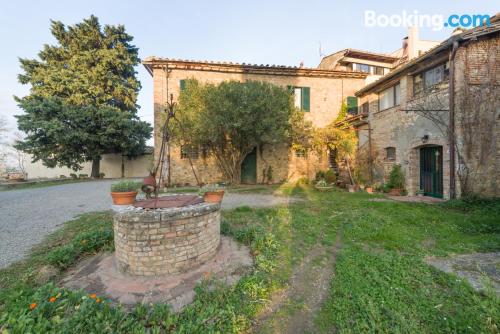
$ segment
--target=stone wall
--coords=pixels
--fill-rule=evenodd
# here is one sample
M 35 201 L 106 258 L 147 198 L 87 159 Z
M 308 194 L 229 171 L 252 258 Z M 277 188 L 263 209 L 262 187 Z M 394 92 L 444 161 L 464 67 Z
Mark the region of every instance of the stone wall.
M 149 210 L 129 207 L 130 209 L 115 214 L 114 221 L 114 229 L 115 251 L 117 264 L 120 270 L 134 275 L 147 276 L 178 273 L 197 266 L 213 257 L 217 251 L 220 241 L 220 204 L 202 204 L 177 208 Z
M 360 97 L 359 105 L 369 101 L 369 114 L 367 118 L 371 129 L 375 181 L 383 183 L 387 181 L 390 170 L 394 164 L 401 164 L 406 178 L 406 188 L 411 196 L 419 190 L 420 182 L 420 165 L 419 148 L 427 146 L 441 146 L 443 154 L 443 198 L 449 198 L 450 182 L 450 151 L 448 135 L 449 121 L 449 85 L 447 80 L 420 97 L 413 96 L 413 75 L 420 72 L 446 62 L 449 58 L 449 49 L 425 61 L 420 62 L 389 81 L 382 83 Z M 456 186 L 457 196 L 467 193 L 474 193 L 483 196 L 500 196 L 500 38 L 497 34 L 460 44 L 455 57 L 455 127 L 456 149 Z M 401 105 L 384 110 L 378 110 L 378 92 L 398 82 L 401 84 Z M 388 162 L 385 155 L 386 147 L 396 147 L 396 158 Z M 367 149 L 365 144 L 361 149 Z
M 379 111 L 378 94 L 374 93 L 363 96 L 360 100 L 360 104 L 369 102 L 369 111 L 368 120 L 371 131 L 373 170 L 374 182 L 382 184 L 388 182 L 390 172 L 394 165 L 400 164 L 405 175 L 405 188 L 410 195 L 415 195 L 420 188 L 420 164 L 419 149 L 426 146 L 441 146 L 443 150 L 443 196 L 448 199 L 449 193 L 449 151 L 446 134 L 434 123 L 421 113 L 411 110 L 422 108 L 430 102 L 414 98 L 412 92 L 412 76 L 404 75 L 395 80 L 392 84 L 401 83 L 401 104 L 388 109 Z M 447 84 L 434 94 L 439 95 L 438 99 L 443 102 L 442 108 L 448 108 L 447 91 Z M 395 159 L 388 159 L 386 150 L 390 147 L 395 148 Z M 369 150 L 365 139 L 365 144 L 359 149 Z
M 458 49 L 455 58 L 456 75 L 455 86 L 455 114 L 457 146 L 457 189 L 464 187 L 463 192 L 475 193 L 485 196 L 500 196 L 500 37 L 498 33 L 490 38 L 485 38 L 461 45 Z

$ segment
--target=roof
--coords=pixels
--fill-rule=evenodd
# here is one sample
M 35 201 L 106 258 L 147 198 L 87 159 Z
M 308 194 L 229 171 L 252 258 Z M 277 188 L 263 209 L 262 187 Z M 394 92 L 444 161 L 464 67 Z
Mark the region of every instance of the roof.
M 498 14 L 490 18 L 490 26 L 482 26 L 467 30 L 459 34 L 453 35 L 447 39 L 418 57 L 395 69 L 379 79 L 357 91 L 354 95 L 361 96 L 374 90 L 378 86 L 398 76 L 415 65 L 432 57 L 439 53 L 452 47 L 455 41 L 461 41 L 474 40 L 478 37 L 495 33 L 500 31 L 500 15 Z
M 203 61 L 176 59 L 156 57 L 152 56 L 143 60 L 143 64 L 152 76 L 154 68 L 164 68 L 186 70 L 213 71 L 232 73 L 258 74 L 267 75 L 299 76 L 322 77 L 344 77 L 364 79 L 367 75 L 366 73 L 358 72 L 339 71 L 311 68 L 291 66 L 262 64 L 261 65 L 253 64 L 226 62 Z
M 349 57 L 358 58 L 381 62 L 392 63 L 399 59 L 398 57 L 383 53 L 378 53 L 367 51 L 348 48 L 334 53 L 324 57 L 323 59 L 342 53 L 344 57 Z

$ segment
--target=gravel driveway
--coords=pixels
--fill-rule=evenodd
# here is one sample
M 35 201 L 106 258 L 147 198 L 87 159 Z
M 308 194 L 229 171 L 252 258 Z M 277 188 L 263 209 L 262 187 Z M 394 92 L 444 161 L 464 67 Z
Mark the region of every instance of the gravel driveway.
M 111 205 L 111 200 L 109 192 L 111 180 L 96 181 L 65 184 L 41 188 L 25 189 L 4 191 L 0 192 L 0 268 L 5 267 L 9 264 L 19 260 L 36 244 L 43 240 L 46 235 L 57 229 L 65 222 L 84 212 L 107 210 Z
M 29 251 L 31 247 L 42 241 L 45 236 L 57 229 L 65 222 L 84 212 L 108 210 L 112 204 L 109 192 L 110 185 L 114 180 L 102 180 L 78 183 L 66 184 L 40 188 L 13 190 L 0 192 L 0 268 L 6 267 L 11 263 L 22 259 Z M 229 194 L 225 195 L 222 205 L 222 209 L 230 209 L 240 206 L 265 207 L 284 204 L 293 199 L 261 194 Z

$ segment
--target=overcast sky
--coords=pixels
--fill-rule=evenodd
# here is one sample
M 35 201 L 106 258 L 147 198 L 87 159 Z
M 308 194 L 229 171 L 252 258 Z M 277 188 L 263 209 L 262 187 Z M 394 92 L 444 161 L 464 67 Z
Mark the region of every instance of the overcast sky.
M 369 28 L 364 25 L 364 14 L 367 9 L 382 14 L 401 14 L 403 10 L 410 12 L 417 10 L 419 14 L 441 14 L 446 17 L 451 14 L 494 14 L 498 9 L 498 1 L 477 0 L 457 1 L 431 0 L 413 1 L 411 5 L 404 1 L 316 1 L 312 0 L 292 1 L 255 0 L 251 1 L 186 1 L 131 1 L 127 0 L 41 1 L 3 0 L 0 9 L 0 35 L 3 47 L 0 53 L 0 114 L 6 117 L 11 131 L 16 131 L 16 123 L 13 115 L 22 113 L 13 100 L 13 95 L 22 96 L 27 94 L 29 88 L 18 83 L 17 75 L 20 71 L 18 58 L 35 58 L 44 43 L 52 44 L 54 40 L 49 31 L 50 19 L 59 20 L 66 24 L 74 24 L 93 14 L 97 16 L 102 24 L 124 24 L 129 34 L 133 36 L 141 58 L 153 55 L 165 57 L 201 60 L 212 60 L 267 64 L 298 65 L 302 60 L 307 67 L 316 67 L 320 61 L 319 50 L 320 42 L 324 55 L 346 48 L 353 48 L 385 53 L 400 48 L 402 38 L 406 36 L 406 29 L 402 27 Z M 143 88 L 139 94 L 140 118 L 152 122 L 153 111 L 152 90 L 152 79 L 141 65 L 137 70 Z M 442 40 L 449 36 L 451 32 L 449 28 L 436 31 L 427 28 L 419 30 L 421 39 Z

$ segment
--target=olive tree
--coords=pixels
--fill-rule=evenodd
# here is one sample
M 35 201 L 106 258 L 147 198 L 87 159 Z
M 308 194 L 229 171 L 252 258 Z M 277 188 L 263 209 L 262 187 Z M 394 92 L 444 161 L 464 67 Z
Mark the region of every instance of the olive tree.
M 213 156 L 219 168 L 227 180 L 232 183 L 239 183 L 241 179 L 241 165 L 246 156 L 255 148 L 268 144 L 273 144 L 287 142 L 291 144 L 294 128 L 292 122 L 299 123 L 294 115 L 299 112 L 294 108 L 290 92 L 285 88 L 268 83 L 253 81 L 241 82 L 229 81 L 218 84 L 201 84 L 195 80 L 188 80 L 180 96 L 179 108 L 177 114 L 178 124 L 176 136 L 181 143 L 201 147 Z

